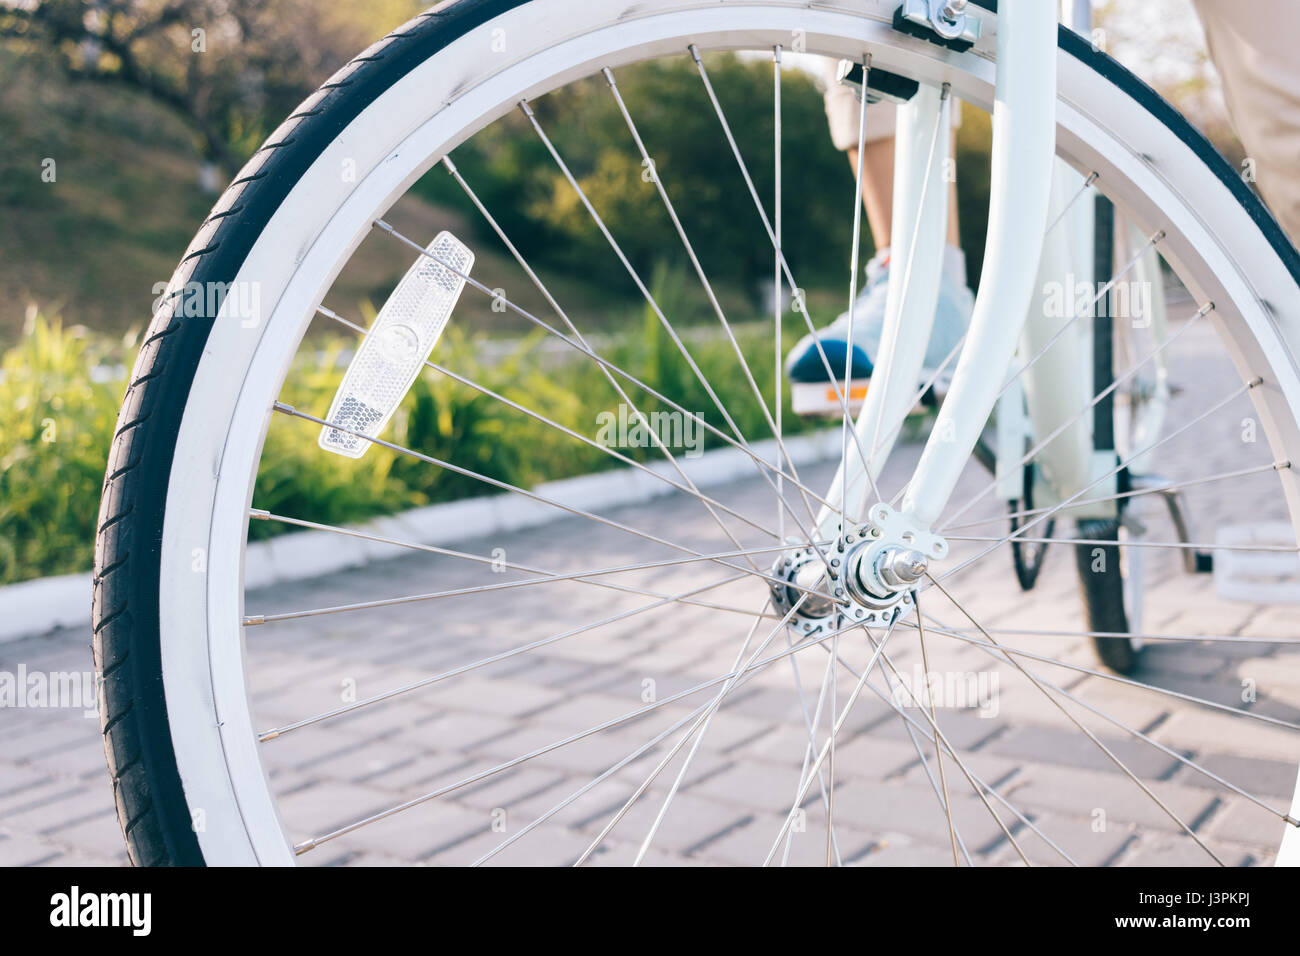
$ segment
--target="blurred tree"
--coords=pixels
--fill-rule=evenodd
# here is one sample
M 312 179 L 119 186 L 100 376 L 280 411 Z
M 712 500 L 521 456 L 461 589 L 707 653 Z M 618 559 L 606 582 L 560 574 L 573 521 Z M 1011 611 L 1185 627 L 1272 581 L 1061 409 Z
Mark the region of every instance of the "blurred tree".
M 1194 124 L 1237 167 L 1245 157 L 1245 151 L 1232 126 L 1223 93 L 1221 80 L 1209 56 L 1200 20 L 1192 0 L 1147 0 L 1141 4 L 1121 0 L 1106 0 L 1096 3 L 1095 17 L 1099 28 L 1093 38 L 1100 48 L 1150 85 Z
M 0 36 L 33 56 L 46 57 L 74 78 L 125 85 L 142 91 L 180 113 L 195 129 L 204 158 L 230 175 L 307 93 L 375 38 L 416 13 L 423 5 L 416 0 L 373 0 L 363 5 L 322 3 L 317 0 L 0 0 Z
M 659 175 L 712 282 L 741 292 L 757 307 L 760 286 L 771 281 L 773 266 L 770 242 L 692 61 L 685 56 L 637 63 L 617 70 L 617 85 Z M 525 117 L 513 110 L 454 151 L 457 165 L 514 242 L 530 260 L 635 295 L 625 271 Z M 674 228 L 603 76 L 594 76 L 568 85 L 531 102 L 539 122 L 640 275 L 645 279 L 661 261 L 691 271 Z M 853 170 L 831 143 L 821 94 L 810 74 L 800 68 L 783 72 L 783 248 L 797 281 L 808 291 L 819 322 L 845 308 L 851 247 Z M 709 75 L 769 217 L 773 207 L 773 119 L 770 59 L 716 53 L 705 58 Z M 972 284 L 978 279 L 986 226 L 991 135 L 988 115 L 968 105 L 957 145 L 961 231 Z M 446 172 L 434 168 L 416 188 L 434 202 L 464 209 L 470 222 L 481 220 Z M 875 252 L 868 230 L 863 230 L 861 262 Z M 695 297 L 695 317 L 712 321 L 702 297 Z

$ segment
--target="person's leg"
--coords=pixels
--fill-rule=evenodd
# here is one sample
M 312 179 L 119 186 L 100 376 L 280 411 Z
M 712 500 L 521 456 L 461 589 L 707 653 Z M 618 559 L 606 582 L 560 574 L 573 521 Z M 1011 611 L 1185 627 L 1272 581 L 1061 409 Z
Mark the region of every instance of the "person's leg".
M 862 194 L 869 229 L 878 248 L 890 247 L 892 241 L 893 179 L 895 147 L 895 139 L 892 134 L 886 138 L 867 142 L 864 151 Z M 956 181 L 949 182 L 949 211 L 946 242 L 951 246 L 960 247 L 960 237 L 958 223 Z M 858 159 L 856 143 L 846 151 L 851 168 L 856 171 Z M 955 145 L 955 131 L 952 138 Z
M 1206 36 L 1210 55 L 1222 79 L 1230 118 L 1253 164 L 1258 187 L 1277 219 L 1295 242 L 1300 242 L 1300 129 L 1300 64 L 1293 49 L 1300 32 L 1300 3 L 1271 0 L 1195 0 Z
M 896 117 L 897 107 L 888 102 L 868 104 L 865 114 L 865 151 L 863 167 L 862 195 L 869 228 L 877 249 L 886 249 L 891 245 Z M 838 83 L 838 60 L 826 59 L 822 79 L 825 87 L 824 104 L 833 145 L 846 154 L 851 169 L 856 171 L 859 123 L 862 118 L 861 103 L 852 87 Z M 947 241 L 954 247 L 960 246 L 957 217 L 956 188 L 954 181 L 949 184 L 950 206 Z M 954 100 L 951 109 L 953 132 L 961 126 L 961 104 Z
M 878 250 L 888 249 L 891 240 L 893 176 L 896 120 L 896 108 L 892 103 L 880 102 L 867 105 L 865 112 L 865 128 L 863 132 L 865 147 L 862 192 L 868 227 Z M 851 169 L 856 170 L 858 156 L 859 124 L 863 117 L 861 102 L 852 87 L 838 83 L 838 60 L 826 59 L 824 67 L 823 82 L 825 86 L 824 103 L 832 144 L 848 157 Z
M 893 181 L 895 146 L 894 135 L 867 143 L 864 148 L 862 194 L 868 225 L 877 248 L 888 248 L 891 244 Z M 846 151 L 851 168 L 856 171 L 858 163 L 858 150 L 855 144 Z
M 825 106 L 832 143 L 847 155 L 850 168 L 856 171 L 860 131 L 864 138 L 862 200 L 877 253 L 866 265 L 866 278 L 854 307 L 815 334 L 806 336 L 790 351 L 786 367 L 793 383 L 824 384 L 826 373 L 821 351 L 834 369 L 842 368 L 849 355 L 853 379 L 869 378 L 882 335 L 890 272 L 897 107 L 887 102 L 867 104 L 865 130 L 859 131 L 864 110 L 853 88 L 837 83 L 837 61 L 827 61 L 825 76 Z M 939 300 L 926 363 L 933 368 L 944 358 L 968 324 L 973 299 L 966 285 L 965 262 L 959 245 L 955 181 L 949 184 L 949 219 Z M 819 400 L 824 406 L 825 390 L 809 389 L 807 394 L 822 396 L 803 409 L 796 394 L 796 411 L 823 412 L 835 410 L 815 406 Z M 960 103 L 951 103 L 952 129 L 960 126 Z

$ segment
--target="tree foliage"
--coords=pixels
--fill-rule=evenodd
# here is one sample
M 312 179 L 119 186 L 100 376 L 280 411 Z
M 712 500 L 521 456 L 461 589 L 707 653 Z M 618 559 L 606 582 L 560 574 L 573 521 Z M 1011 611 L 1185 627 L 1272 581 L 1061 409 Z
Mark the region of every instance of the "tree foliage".
M 685 55 L 620 68 L 616 76 L 618 88 L 654 165 L 646 166 L 604 77 L 598 75 L 569 85 L 533 102 L 538 121 L 635 268 L 645 277 L 661 259 L 686 266 L 685 252 L 651 180 L 659 176 L 710 279 L 753 293 L 759 282 L 772 279 L 774 263 L 771 243 L 692 60 Z M 460 170 L 526 256 L 556 268 L 575 270 L 602 283 L 633 289 L 624 268 L 524 115 L 514 110 L 453 153 Z M 852 235 L 853 179 L 848 162 L 830 143 L 821 96 L 807 73 L 786 69 L 783 79 L 783 249 L 800 286 L 846 280 Z M 768 59 L 718 55 L 706 57 L 707 70 L 770 221 L 773 213 L 774 154 L 772 65 Z M 435 169 L 419 187 L 431 199 L 464 207 L 471 218 L 478 216 L 445 172 Z M 864 237 L 864 254 L 871 253 L 869 237 Z
M 376 37 L 418 11 L 418 0 L 372 0 L 364 5 L 319 3 L 314 0 L 0 0 L 0 36 L 24 47 L 30 55 L 47 57 L 76 79 L 121 84 L 141 90 L 180 113 L 195 129 L 203 154 L 231 174 L 309 91 Z

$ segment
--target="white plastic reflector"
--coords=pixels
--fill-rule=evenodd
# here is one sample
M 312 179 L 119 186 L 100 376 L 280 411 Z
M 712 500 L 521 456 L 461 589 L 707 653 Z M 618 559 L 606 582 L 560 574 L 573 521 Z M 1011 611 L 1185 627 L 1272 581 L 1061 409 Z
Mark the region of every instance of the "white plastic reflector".
M 351 458 L 360 458 L 371 443 L 360 435 L 377 437 L 409 390 L 440 337 L 460 295 L 474 261 L 474 253 L 447 231 L 440 232 L 408 271 L 383 306 L 353 358 L 332 401 L 327 425 L 322 428 L 318 443 L 323 449 Z

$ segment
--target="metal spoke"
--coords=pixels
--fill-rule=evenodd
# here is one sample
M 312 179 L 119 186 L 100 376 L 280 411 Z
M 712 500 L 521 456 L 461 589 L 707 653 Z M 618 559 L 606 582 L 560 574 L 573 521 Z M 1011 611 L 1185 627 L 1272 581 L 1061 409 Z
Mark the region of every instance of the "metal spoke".
M 474 471 L 379 438 L 370 436 L 335 423 L 331 423 L 278 401 L 272 406 L 275 411 L 320 425 L 330 427 L 399 453 L 480 481 L 503 490 L 513 492 L 566 512 L 696 557 L 704 557 L 698 551 L 615 521 Z M 771 582 L 808 592 L 813 590 L 759 571 L 745 569 L 721 559 L 707 559 L 733 570 L 739 570 Z M 248 618 L 245 623 L 263 623 Z M 321 613 L 329 613 L 331 609 L 323 609 Z M 274 617 L 284 619 L 283 614 Z
M 782 142 L 781 58 L 782 48 L 779 44 L 773 47 L 774 121 L 774 245 L 773 306 L 774 316 L 774 399 L 777 433 L 783 435 L 783 402 L 784 398 L 783 349 L 783 312 L 781 300 L 782 287 L 780 265 L 782 241 L 783 187 Z M 783 539 L 785 534 L 785 514 L 778 508 L 778 526 Z M 783 478 L 777 476 L 777 495 L 784 497 Z
M 1055 697 L 1050 692 L 1040 679 L 1026 668 L 1014 656 L 1006 655 L 1006 659 L 1041 691 L 1043 695 L 1085 735 L 1169 817 L 1221 867 L 1224 863 L 1181 818 L 1153 793 L 1150 788 L 1091 731 L 1086 727 Z M 948 599 L 985 637 L 993 646 L 1002 646 L 939 581 L 927 573 L 927 577 Z
M 628 371 L 604 358 L 584 343 L 566 335 L 506 297 L 501 296 L 444 259 L 432 253 L 401 233 L 384 220 L 375 220 L 374 225 L 417 253 L 430 259 L 464 280 L 466 284 L 487 296 L 576 351 L 590 359 L 600 367 L 627 381 L 662 403 L 680 413 L 723 442 L 735 448 L 753 461 L 763 476 L 771 472 L 796 485 L 801 491 L 827 507 L 832 507 L 829 502 L 819 494 L 755 453 L 743 439 L 739 441 L 710 423 L 698 414 L 687 409 Z
M 834 826 L 834 806 L 836 775 L 835 765 L 837 734 L 832 730 L 829 737 L 828 775 L 829 779 L 829 792 L 826 805 L 827 817 L 826 850 L 826 866 L 831 867 L 833 859 L 833 851 L 836 844 Z M 834 673 L 834 661 L 838 656 L 840 638 L 837 634 L 832 640 L 831 658 L 826 669 L 831 673 L 830 688 L 831 694 L 829 716 L 837 712 L 838 690 L 838 675 Z
M 1269 471 L 1281 471 L 1291 468 L 1290 462 L 1282 461 L 1218 474 L 1201 478 L 1163 484 L 1157 487 L 1142 488 L 1114 494 L 1089 498 L 1089 503 L 1122 500 L 1142 496 L 1180 490 L 1199 485 L 1258 474 Z M 950 524 L 944 527 L 943 532 L 962 530 L 992 522 L 1001 523 L 1011 518 L 1030 517 L 1055 510 L 1054 505 L 1013 512 L 1000 512 L 985 518 L 971 520 L 958 524 Z
M 591 358 L 603 367 L 625 378 L 693 420 L 746 454 L 756 465 L 760 476 L 776 491 L 776 487 L 768 471 L 773 466 L 754 453 L 742 436 L 736 432 L 739 442 L 705 422 L 703 418 L 687 410 L 617 366 L 606 361 L 586 346 L 569 338 L 509 301 L 502 299 L 494 292 L 403 235 L 383 220 L 376 220 L 375 225 L 410 247 L 418 253 L 432 259 L 462 278 L 469 284 L 493 297 L 494 301 L 503 301 L 509 308 Z M 804 526 L 783 495 L 778 495 L 778 500 L 799 526 L 808 540 L 809 545 L 825 559 L 811 532 Z M 806 493 L 806 487 L 795 478 L 792 482 Z M 379 440 L 359 435 L 369 441 L 383 443 Z M 818 501 L 826 502 L 820 495 L 812 494 Z M 346 432 L 342 427 L 337 429 Z
M 1096 180 L 1100 178 L 1100 173 L 1092 170 L 1075 193 L 1048 227 L 1044 235 L 1050 234 L 1053 229 L 1064 220 L 1076 203 L 1085 195 Z
M 1079 319 L 1092 313 L 1094 307 L 1140 260 L 1148 248 L 1152 248 L 1166 236 L 1164 230 L 1159 230 L 1150 237 L 1145 245 L 1093 296 L 1086 309 L 1076 310 L 1076 314 L 1064 323 L 1040 349 L 1004 384 L 997 397 L 1001 398 L 1016 379 L 1023 375 L 1041 359 Z M 1208 303 L 1206 309 L 1213 308 L 1212 303 Z
M 825 761 L 834 740 L 845 723 L 889 637 L 893 634 L 897 616 L 891 622 L 879 645 L 875 645 L 875 651 L 850 695 L 844 707 L 832 726 L 830 738 L 820 752 L 807 779 L 796 798 L 780 829 L 763 865 L 769 866 L 792 824 L 811 784 L 811 780 Z M 865 625 L 861 625 L 863 631 L 870 637 L 870 631 Z
M 863 206 L 862 189 L 865 160 L 866 112 L 868 98 L 867 89 L 870 72 L 870 58 L 868 54 L 861 62 L 863 73 L 862 94 L 859 100 L 859 122 L 853 198 L 852 204 L 854 212 L 851 233 L 847 348 L 845 352 L 842 395 L 850 395 L 858 276 L 860 265 L 860 247 Z M 841 424 L 841 470 L 847 469 L 849 432 L 856 430 L 846 402 Z M 840 514 L 847 517 L 849 513 L 847 473 L 841 478 L 841 493 Z M 832 735 L 830 757 L 832 802 L 834 794 L 834 738 Z M 873 480 L 872 490 L 878 502 L 881 497 Z M 828 866 L 831 827 L 828 819 Z M 869 460 L 864 466 L 870 476 Z M 832 714 L 835 711 L 833 685 Z
M 946 818 L 950 816 L 949 805 L 946 787 L 941 788 L 932 771 L 911 721 L 897 706 L 894 696 L 903 685 L 895 683 L 888 669 L 882 669 L 888 691 L 888 698 L 873 684 L 868 683 L 869 689 L 892 704 L 901 721 L 941 810 Z M 964 840 L 954 826 L 957 844 L 968 867 L 974 865 Z M 850 673 L 856 675 L 841 658 L 840 664 L 850 670 Z M 933 743 L 936 739 L 931 736 L 928 740 Z
M 1050 543 L 1081 545 L 1101 545 L 1121 547 L 1176 549 L 1188 549 L 1202 551 L 1261 552 L 1292 554 L 1300 553 L 1300 547 L 1280 545 L 1229 545 L 1213 543 L 1196 543 L 1151 541 L 1143 539 L 1082 538 L 1069 538 L 1055 537 L 1049 538 L 1017 537 L 1018 542 L 1043 544 Z M 979 535 L 945 535 L 946 540 L 984 542 L 1001 540 L 999 536 Z
M 827 693 L 827 688 L 832 676 L 832 670 L 828 667 L 824 672 L 815 708 L 813 714 L 809 715 L 797 661 L 792 657 L 790 661 L 794 681 L 799 698 L 801 710 L 808 738 L 800 770 L 798 787 L 802 787 L 808 772 L 809 765 L 817 749 L 816 736 L 816 729 L 820 724 Z M 823 777 L 819 771 L 818 782 L 823 804 L 827 809 L 829 817 L 830 796 Z M 792 834 L 787 834 L 786 842 L 782 860 L 782 867 L 787 864 L 792 842 Z M 839 861 L 838 845 L 832 836 L 837 863 Z M 787 633 L 787 642 L 792 644 L 792 637 Z
M 929 669 L 922 610 L 919 603 L 919 596 L 915 590 L 912 593 L 914 607 L 917 615 L 916 624 L 921 654 L 924 679 L 923 689 L 930 711 L 930 717 L 937 731 L 938 723 L 932 694 L 929 687 Z M 950 800 L 940 750 L 936 747 L 936 762 L 943 791 L 943 798 L 953 851 L 954 866 L 960 866 L 956 832 L 952 817 Z
M 1165 237 L 1165 230 L 1159 230 L 1148 239 L 1146 244 L 1094 295 L 1087 308 L 1077 310 L 1028 361 L 1007 379 L 995 398 L 995 403 L 1002 398 L 1010 387 L 1042 358 L 1076 322 L 1086 315 L 1091 315 L 1093 306 L 1103 298 L 1120 279 L 1136 265 L 1148 248 L 1153 247 Z M 1031 459 L 1033 455 L 1101 400 L 1125 378 L 1120 378 L 1100 393 L 1086 406 L 1058 427 L 1046 438 L 1041 441 L 1022 459 L 1021 464 Z M 1153 357 L 1166 345 L 1176 337 L 1177 333 L 1147 356 L 1148 360 Z M 1001 476 L 997 476 L 978 497 L 982 497 L 990 488 L 995 487 Z M 1213 303 L 1207 303 L 1192 320 L 1213 308 Z M 1147 360 L 1129 369 L 1131 374 Z
M 824 368 L 835 392 L 845 419 L 852 419 L 847 400 L 809 316 L 805 305 L 800 298 L 800 290 L 794 279 L 780 244 L 730 128 L 696 46 L 692 44 L 687 48 L 697 67 L 707 94 L 744 179 L 754 204 L 763 224 L 790 289 L 797 311 L 802 315 Z M 876 497 L 881 498 L 869 470 L 868 457 L 855 430 L 853 435 L 856 448 Z
M 1226 780 L 1182 754 L 1170 748 L 1045 678 L 1039 678 L 1045 686 L 1134 736 L 1148 743 L 1187 766 L 1206 776 L 1280 818 L 1290 825 L 1300 825 L 1297 821 L 1288 814 L 1272 806 L 1238 786 Z M 1069 666 L 1055 660 L 1023 652 L 1000 645 L 994 645 L 957 634 L 947 634 L 965 643 L 979 647 L 995 659 L 1010 662 L 1010 655 L 1032 658 L 1052 665 Z M 1189 696 L 1170 692 L 1174 696 L 1231 711 L 1239 715 L 1261 717 L 1260 715 L 1239 711 Z M 1122 682 L 1139 687 L 1158 691 L 1162 689 L 1121 678 Z M 1276 720 L 1268 719 L 1273 723 L 1300 730 L 1300 726 Z M 1101 677 L 1115 675 L 1107 675 L 1082 668 L 1085 672 Z M 946 633 L 941 629 L 934 629 L 939 633 Z
M 874 444 L 871 451 L 873 456 L 878 452 L 890 441 L 890 437 L 904 422 L 911 409 L 915 407 L 957 356 L 968 335 L 963 332 L 949 352 L 918 390 L 900 418 L 893 422 L 890 429 L 886 430 L 878 443 Z M 1065 215 L 1100 175 L 1093 171 L 1082 186 L 1055 221 L 1048 227 L 1044 234 L 1049 235 L 1063 219 Z M 906 491 L 905 485 L 891 500 L 896 504 Z
M 443 165 L 500 239 L 535 286 L 576 339 L 584 346 L 589 347 L 587 341 L 538 276 L 462 176 L 450 157 L 443 158 Z M 615 378 L 610 369 L 598 364 L 601 373 L 622 401 L 634 414 L 650 436 L 653 443 L 694 494 L 700 495 L 699 489 L 656 431 L 646 422 L 644 414 Z M 704 500 L 703 504 L 725 535 L 734 542 L 733 535 L 709 502 Z M 778 538 L 784 540 L 784 528 L 778 532 Z
M 700 715 L 605 825 L 573 865 L 580 866 L 585 863 L 668 765 L 688 742 L 696 738 L 697 731 L 707 728 L 707 723 L 735 684 L 734 678 L 725 683 L 718 694 L 710 702 L 705 712 Z M 676 789 L 676 783 L 662 807 L 650 831 L 640 846 L 634 865 L 639 865 L 662 821 Z M 801 598 L 754 654 L 760 653 L 795 611 L 805 598 Z M 755 632 L 752 628 L 741 650 L 742 655 Z M 733 674 L 744 674 L 749 664 L 733 671 Z M 692 746 L 691 756 L 695 753 L 696 747 Z
M 1144 455 L 1193 427 L 1240 396 L 1259 386 L 1264 379 L 1257 377 L 1229 394 L 1185 424 L 1130 455 L 1107 472 L 1092 481 L 1065 500 L 989 546 L 976 555 L 964 561 L 943 574 L 938 580 L 926 574 L 936 586 L 940 580 L 946 580 L 1004 544 L 1021 537 L 1031 529 L 1067 507 L 1100 483 L 1109 479 L 1126 467 L 1129 461 Z
M 670 735 L 701 714 L 709 706 L 706 702 L 681 718 L 624 757 L 545 812 L 498 845 L 474 861 L 470 866 L 479 867 L 530 832 L 575 802 L 618 771 L 634 762 L 663 741 Z
M 507 567 L 514 571 L 525 571 L 529 574 L 559 576 L 620 591 L 636 592 L 632 585 L 587 580 L 602 575 L 620 574 L 625 571 L 646 571 L 723 558 L 743 558 L 747 555 L 772 554 L 789 549 L 789 543 L 767 545 L 762 548 L 742 548 L 730 551 L 716 551 L 687 558 L 665 558 L 633 564 L 617 564 L 611 567 L 593 568 L 589 571 L 554 571 L 480 554 L 388 536 L 340 524 L 325 524 L 261 509 L 249 509 L 247 518 L 294 525 L 294 527 L 326 532 L 411 550 L 421 551 L 498 567 Z M 745 609 L 744 614 L 754 614 L 753 609 Z M 524 584 L 524 581 L 512 581 L 512 584 Z M 833 543 L 828 540 L 823 540 L 825 546 Z
M 788 548 L 789 544 L 717 553 L 697 558 L 678 558 L 578 572 L 558 572 L 462 551 L 398 539 L 359 530 L 288 517 L 253 508 L 249 518 L 327 532 L 393 546 L 539 575 L 537 579 L 505 582 L 494 585 L 404 596 L 367 603 L 364 607 L 374 607 L 459 596 L 485 590 L 503 590 L 558 581 L 575 581 L 626 593 L 655 597 L 666 597 L 662 593 L 630 585 L 592 579 L 599 576 L 683 565 L 711 559 L 750 556 L 777 552 Z M 742 614 L 749 616 L 754 613 L 752 609 L 678 598 L 679 603 Z M 274 618 L 262 615 L 257 623 L 265 623 Z M 357 605 L 349 605 L 347 609 L 357 609 Z M 729 580 L 742 580 L 742 575 Z
M 683 477 L 690 484 L 682 484 L 639 461 L 576 431 L 495 391 L 426 358 L 423 365 L 552 428 L 604 453 L 621 462 L 656 478 L 676 489 L 700 499 L 712 514 L 714 508 L 728 513 L 751 527 L 780 540 L 778 532 L 734 510 L 700 491 L 689 478 Z M 318 312 L 350 328 L 364 336 L 367 330 L 328 309 L 319 305 Z M 715 513 L 722 530 L 738 548 L 742 547 Z M 647 433 L 658 435 L 646 424 Z
M 617 812 L 612 817 L 574 864 L 579 867 L 586 861 L 687 743 L 694 741 L 682 768 L 664 801 L 656 818 L 640 847 L 633 865 L 639 866 L 660 827 L 714 715 L 736 684 L 734 677 L 725 683 L 710 703 L 708 708 L 679 739 Z M 807 598 L 805 593 L 787 612 L 750 656 L 743 667 L 733 666 L 733 673 L 743 674 L 747 668 L 769 644 L 795 614 Z M 736 662 L 744 657 L 760 622 L 756 620 L 747 635 L 736 656 Z
M 1174 635 L 1143 632 L 1122 632 L 989 628 L 991 633 L 1007 636 L 1064 637 L 1094 637 L 1103 638 L 1124 637 L 1142 641 L 1193 642 L 1259 644 L 1300 645 L 1300 638 L 1263 636 L 1257 637 L 1238 635 L 1204 635 L 1188 634 Z M 969 629 L 951 628 L 958 633 L 970 633 Z
M 533 111 L 525 100 L 519 106 L 561 172 L 616 255 L 684 359 L 737 439 L 749 444 L 739 427 L 675 329 L 672 325 L 598 213 L 538 121 Z M 791 511 L 806 538 L 812 540 L 814 536 Z M 787 453 L 787 463 L 793 473 L 795 468 Z M 814 546 L 825 562 L 830 560 Z M 785 453 L 784 442 L 779 445 Z
M 949 520 L 949 524 L 957 519 L 998 485 L 1001 480 L 1021 468 L 1056 438 L 1147 364 L 1151 361 L 1215 307 L 1211 301 L 1201 307 L 1172 335 L 1167 338 L 1141 360 L 1135 363 L 1095 396 L 1084 406 L 1060 424 L 1048 435 L 1036 443 L 1016 462 L 1005 469 L 1001 469 L 981 491 L 966 502 Z M 1011 381 L 1024 372 L 1022 368 Z
M 727 680 L 725 686 L 710 703 L 709 710 L 697 720 L 616 813 L 591 843 L 575 865 L 582 865 L 599 846 L 687 742 L 691 740 L 706 718 L 717 710 L 735 685 L 732 676 L 745 674 L 763 662 L 746 665 L 726 677 L 710 682 L 711 685 Z M 802 649 L 816 645 L 833 636 L 864 625 L 855 622 L 826 634 L 822 634 L 795 644 L 786 651 L 780 652 L 769 660 L 786 657 Z M 751 661 L 768 644 L 805 600 L 806 596 L 800 598 L 751 657 Z
M 697 722 L 677 746 L 665 757 L 664 766 L 670 761 L 685 740 L 693 737 L 690 749 L 634 859 L 633 866 L 639 866 L 643 861 L 670 808 L 672 802 L 684 781 L 699 749 L 709 730 L 714 716 L 723 701 L 735 685 L 732 681 L 721 688 L 714 701 L 710 703 L 709 710 L 698 718 Z M 738 669 L 762 619 L 756 618 L 730 667 L 733 671 Z M 775 627 L 764 642 L 753 653 L 746 662 L 751 661 L 761 653 L 794 614 L 793 608 Z M 657 775 L 657 771 L 650 776 L 651 782 Z M 635 802 L 635 797 L 627 806 Z
M 608 729 L 639 719 L 647 714 L 699 692 L 729 681 L 736 677 L 761 671 L 792 654 L 817 645 L 817 639 L 809 639 L 771 656 L 748 665 L 741 671 L 725 674 L 604 722 L 452 783 L 295 845 L 294 852 L 299 855 L 325 843 L 361 828 L 518 766 L 530 760 Z
M 669 597 L 624 611 L 609 617 L 560 632 L 431 676 L 414 681 L 390 690 L 259 734 L 259 741 L 264 742 L 278 738 L 285 734 L 326 720 L 344 716 L 365 707 L 391 699 L 440 682 L 520 655 L 611 624 L 619 622 L 673 603 L 681 597 L 702 593 L 743 579 L 744 575 L 737 576 L 699 587 L 682 595 Z
M 912 701 L 930 724 L 929 736 L 918 722 L 904 711 L 896 702 L 873 684 L 866 685 L 906 722 L 921 729 L 927 740 L 936 746 L 936 754 L 940 746 L 948 752 L 953 761 L 971 786 L 973 791 L 1026 866 L 1032 865 L 1006 825 L 988 802 L 984 795 L 985 790 L 996 799 L 1022 823 L 1036 834 L 1073 866 L 1079 865 L 1030 820 L 996 790 L 968 768 L 960 758 L 956 749 L 929 716 L 901 677 L 897 667 L 887 653 L 882 653 L 882 659 L 885 666 L 882 670 L 890 687 L 894 685 L 888 681 L 888 672 L 892 672 Z M 853 675 L 857 677 L 857 672 L 841 659 L 840 664 Z M 868 639 L 875 647 L 875 642 L 868 635 Z
M 554 574 L 527 579 L 416 594 L 410 594 L 353 603 L 267 614 L 248 615 L 242 620 L 245 626 L 255 626 L 340 613 L 375 609 L 470 595 L 503 591 L 563 581 L 584 581 L 596 574 L 618 573 L 630 568 L 616 568 Z M 625 586 L 607 585 L 616 589 L 653 596 L 666 597 L 658 592 Z M 705 605 L 717 610 L 735 611 L 748 615 L 754 612 L 743 609 L 711 604 Z M 742 574 L 726 579 L 729 583 L 743 579 L 753 574 L 741 568 Z M 667 596 L 670 601 L 679 602 L 679 596 Z M 718 560 L 705 557 L 697 560 Z
M 737 358 L 742 372 L 775 439 L 779 450 L 793 475 L 798 478 L 798 470 L 784 443 L 780 426 L 774 418 L 721 306 L 704 269 L 668 195 L 660 174 L 649 154 L 638 129 L 627 108 L 610 69 L 605 67 L 603 74 L 650 176 L 652 182 L 679 237 L 685 251 L 699 279 L 714 312 Z M 814 510 L 805 496 L 804 503 L 810 518 L 815 520 Z

